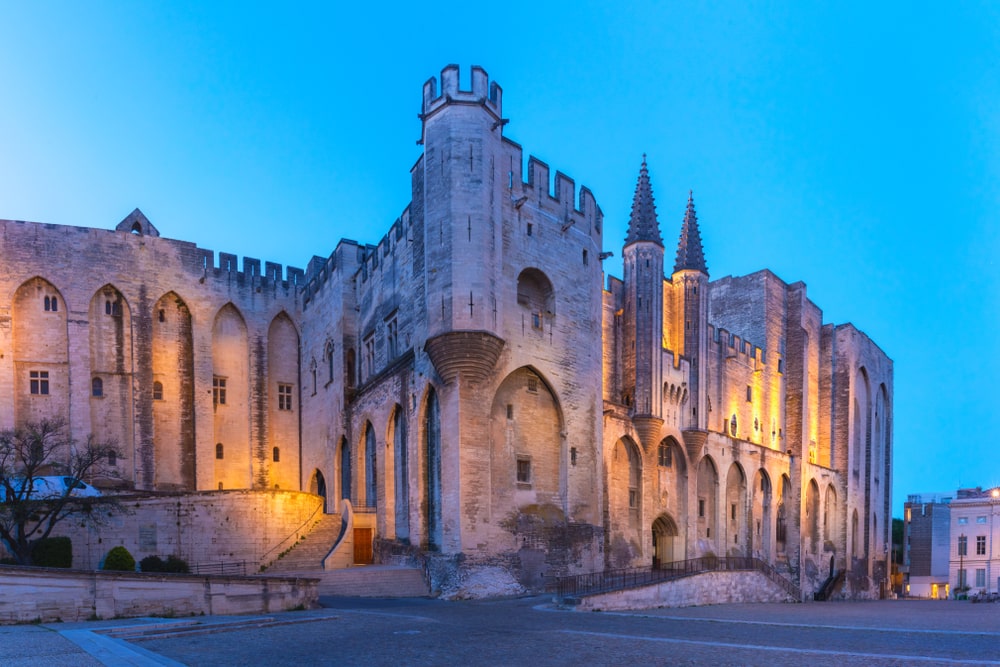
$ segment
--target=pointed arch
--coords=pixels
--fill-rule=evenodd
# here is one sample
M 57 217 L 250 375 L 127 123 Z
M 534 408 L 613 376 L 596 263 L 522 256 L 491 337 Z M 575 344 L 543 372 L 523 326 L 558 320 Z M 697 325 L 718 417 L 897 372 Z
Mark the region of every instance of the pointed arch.
M 787 546 L 787 532 L 789 508 L 788 504 L 791 500 L 791 482 L 788 474 L 782 474 L 780 480 L 779 492 L 777 505 L 775 535 L 775 540 L 776 548 L 778 553 L 785 553 Z
M 833 483 L 827 485 L 824 496 L 823 519 L 823 539 L 827 542 L 833 542 L 836 534 L 838 517 L 837 514 L 837 494 Z
M 657 450 L 657 466 L 660 472 L 660 505 L 674 516 L 683 517 L 688 517 L 688 491 L 689 485 L 688 464 L 686 452 L 677 439 L 672 436 L 668 436 L 659 443 Z M 683 547 L 683 540 L 679 543 Z
M 545 273 L 537 268 L 529 267 L 520 272 L 517 282 L 517 301 L 520 306 L 528 311 L 526 318 L 527 328 L 542 329 L 547 318 L 555 316 L 555 293 L 551 281 Z
M 751 555 L 770 562 L 772 537 L 772 487 L 769 475 L 765 469 L 759 468 L 755 474 L 751 487 L 751 516 L 749 529 L 750 533 Z
M 714 460 L 707 454 L 698 462 L 697 489 L 697 536 L 700 555 L 704 555 L 708 553 L 719 554 L 717 544 L 719 539 L 718 522 L 718 498 L 719 476 Z
M 267 443 L 273 448 L 278 447 L 283 451 L 280 462 L 272 457 L 270 462 L 258 452 L 256 464 L 264 488 L 279 487 L 285 489 L 298 488 L 299 481 L 301 388 L 299 375 L 300 359 L 300 338 L 294 323 L 285 311 L 281 311 L 271 320 L 267 335 L 267 386 L 266 409 L 261 406 L 261 411 L 267 414 Z M 260 447 L 266 453 L 268 447 Z
M 215 317 L 212 332 L 212 351 L 214 426 L 215 441 L 226 443 L 227 455 L 224 461 L 215 460 L 214 478 L 228 489 L 239 489 L 252 488 L 251 472 L 253 459 L 250 444 L 250 401 L 249 336 L 247 324 L 239 309 L 231 302 L 220 308 Z
M 398 403 L 393 407 L 386 436 L 387 448 L 387 457 L 386 468 L 392 470 L 392 475 L 386 474 L 386 504 L 387 518 L 391 518 L 395 527 L 395 537 L 399 540 L 409 540 L 409 460 L 407 444 L 407 428 L 406 413 L 403 407 Z M 390 477 L 392 482 L 390 492 Z
M 370 421 L 366 421 L 363 430 L 362 439 L 359 446 L 361 460 L 359 462 L 359 471 L 364 476 L 358 481 L 364 492 L 362 496 L 356 499 L 355 505 L 371 509 L 376 508 L 378 504 L 377 477 L 377 449 L 375 431 Z
M 544 376 L 531 366 L 524 366 L 513 371 L 500 383 L 493 397 L 490 414 L 491 465 L 490 480 L 493 516 L 504 517 L 525 504 L 550 504 L 560 508 L 565 508 L 566 458 L 563 451 L 563 416 L 558 399 Z
M 727 473 L 726 488 L 725 525 L 726 523 L 725 554 L 733 556 L 745 555 L 744 550 L 746 543 L 746 499 L 747 495 L 746 476 L 741 466 L 736 462 L 732 462 Z
M 806 496 L 804 508 L 804 518 L 802 527 L 803 535 L 803 543 L 812 554 L 817 554 L 819 550 L 820 524 L 820 503 L 819 486 L 815 479 L 810 479 L 806 491 Z
M 197 466 L 194 399 L 195 393 L 193 327 L 191 311 L 184 300 L 175 292 L 168 292 L 155 301 L 150 319 L 152 332 L 151 341 L 153 401 L 145 397 L 139 405 L 151 405 L 152 417 L 152 433 L 143 434 L 144 420 L 139 420 L 139 442 L 153 442 L 154 469 L 147 469 L 143 466 L 137 474 L 137 482 L 144 488 L 154 488 L 162 490 L 195 490 L 197 485 Z M 141 464 L 144 458 L 137 455 L 137 463 Z M 215 437 L 211 442 L 220 442 Z
M 433 386 L 429 386 L 423 403 L 421 448 L 423 473 L 422 477 L 423 487 L 422 510 L 428 550 L 437 551 L 441 549 L 443 537 L 441 488 L 442 484 L 442 450 L 440 404 L 437 393 Z
M 643 477 L 641 449 L 631 437 L 624 435 L 613 446 L 608 463 L 608 488 L 606 497 L 607 507 L 606 515 L 609 519 L 610 549 L 607 560 L 612 567 L 629 567 L 637 565 L 643 554 L 644 544 L 648 540 L 647 525 L 642 520 L 643 492 Z
M 342 437 L 338 448 L 340 477 L 340 499 L 352 499 L 352 460 L 349 443 L 346 437 Z
M 62 295 L 54 285 L 43 278 L 37 276 L 22 283 L 14 293 L 11 310 L 13 325 L 13 354 L 15 378 L 14 397 L 14 417 L 17 425 L 44 419 L 60 419 L 69 421 L 69 347 L 67 315 L 68 310 Z M 43 396 L 56 396 L 58 400 L 46 400 Z

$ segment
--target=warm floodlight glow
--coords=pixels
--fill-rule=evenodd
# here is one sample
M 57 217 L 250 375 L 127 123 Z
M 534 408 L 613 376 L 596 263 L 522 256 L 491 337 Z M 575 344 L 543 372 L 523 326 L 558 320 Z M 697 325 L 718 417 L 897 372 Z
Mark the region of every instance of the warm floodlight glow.
M 1000 497 L 1000 489 L 996 488 L 994 488 L 991 493 L 992 497 L 996 498 Z

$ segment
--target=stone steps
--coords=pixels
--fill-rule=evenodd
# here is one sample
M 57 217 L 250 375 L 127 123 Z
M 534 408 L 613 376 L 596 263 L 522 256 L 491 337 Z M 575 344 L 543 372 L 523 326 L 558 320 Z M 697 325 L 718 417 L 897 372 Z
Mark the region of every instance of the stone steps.
M 311 531 L 287 553 L 270 564 L 266 571 L 269 574 L 297 573 L 323 570 L 323 561 L 334 545 L 341 532 L 342 522 L 341 514 L 323 514 Z
M 432 595 L 421 568 L 399 566 L 370 565 L 325 571 L 314 575 L 320 578 L 318 589 L 320 596 L 377 597 L 426 597 Z

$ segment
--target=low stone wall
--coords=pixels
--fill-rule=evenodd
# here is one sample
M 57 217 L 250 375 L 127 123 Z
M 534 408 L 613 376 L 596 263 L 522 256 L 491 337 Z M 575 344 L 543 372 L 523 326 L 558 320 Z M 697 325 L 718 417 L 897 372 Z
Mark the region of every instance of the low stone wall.
M 577 609 L 589 611 L 602 611 L 710 605 L 715 604 L 796 602 L 793 598 L 763 574 L 755 571 L 711 572 L 644 587 L 582 597 Z
M 191 564 L 246 561 L 246 574 L 256 573 L 261 565 L 268 564 L 310 530 L 323 511 L 323 500 L 320 496 L 296 491 L 208 491 L 182 494 L 121 496 L 122 511 L 102 518 L 100 525 L 80 525 L 80 521 L 70 518 L 59 524 L 53 534 L 72 538 L 73 566 L 80 569 L 98 569 L 107 553 L 115 546 L 125 546 L 138 563 L 143 557 L 176 555 Z
M 145 616 L 181 616 L 267 613 L 314 607 L 318 598 L 318 579 L 289 577 L 247 577 L 168 575 L 110 572 L 94 572 L 9 566 L 0 566 L 0 623 L 73 621 Z

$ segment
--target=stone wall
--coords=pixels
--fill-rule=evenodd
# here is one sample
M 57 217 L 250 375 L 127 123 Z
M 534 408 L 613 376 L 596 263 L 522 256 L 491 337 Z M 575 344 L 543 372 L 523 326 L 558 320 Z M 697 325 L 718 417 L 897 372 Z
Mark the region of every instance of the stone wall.
M 103 519 L 101 525 L 80 526 L 77 521 L 66 519 L 53 534 L 71 537 L 73 547 L 73 566 L 82 569 L 98 569 L 111 548 L 120 545 L 128 549 L 138 563 L 143 557 L 176 555 L 190 564 L 245 561 L 247 574 L 255 573 L 310 530 L 322 512 L 322 498 L 311 494 L 286 491 L 225 491 L 153 497 L 129 496 L 121 498 L 124 511 Z
M 625 590 L 584 597 L 577 608 L 584 611 L 609 611 L 613 610 L 695 606 L 714 604 L 725 604 L 795 602 L 789 595 L 760 572 L 710 572 L 674 581 L 641 588 Z
M 317 579 L 286 577 L 246 577 L 174 575 L 107 572 L 87 572 L 37 568 L 29 569 L 0 565 L 0 588 L 5 592 L 0 598 L 0 623 L 77 621 L 146 616 L 186 616 L 266 613 L 313 607 L 318 602 Z

